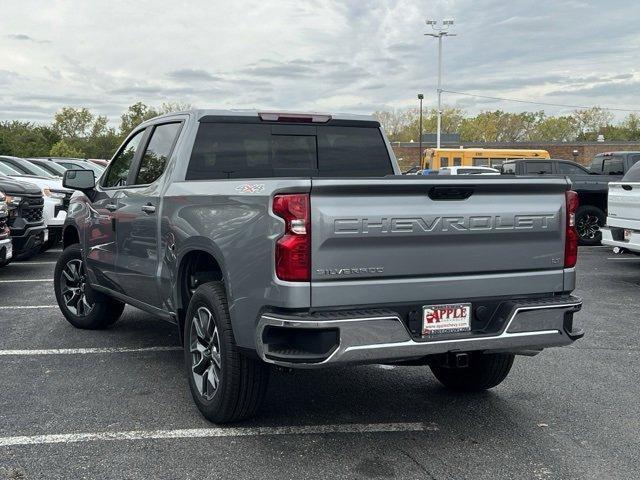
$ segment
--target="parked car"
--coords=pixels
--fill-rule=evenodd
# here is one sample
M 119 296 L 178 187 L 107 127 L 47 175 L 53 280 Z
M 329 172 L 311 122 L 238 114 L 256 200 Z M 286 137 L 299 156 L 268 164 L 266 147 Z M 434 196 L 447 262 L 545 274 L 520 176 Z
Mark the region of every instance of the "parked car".
M 0 156 L 0 163 L 9 167 L 16 171 L 21 175 L 28 175 L 43 178 L 55 178 L 60 176 L 52 173 L 34 164 L 28 160 L 22 158 L 11 156 Z
M 479 391 L 494 387 L 507 377 L 516 354 L 533 354 L 547 347 L 569 345 L 584 334 L 572 321 L 582 301 L 570 295 L 575 285 L 577 234 L 573 225 L 577 196 L 564 177 L 514 179 L 506 176 L 403 177 L 379 123 L 370 117 L 282 113 L 196 110 L 154 118 L 133 129 L 97 184 L 90 171 L 68 170 L 63 184 L 82 193 L 74 194 L 63 234 L 64 249 L 55 267 L 54 288 L 59 308 L 70 323 L 79 328 L 105 328 L 117 321 L 127 303 L 177 323 L 184 348 L 185 370 L 194 401 L 206 418 L 219 423 L 237 420 L 254 414 L 265 392 L 270 364 L 294 368 L 321 368 L 333 365 L 386 362 L 429 365 L 438 380 L 454 390 Z
M 640 254 L 640 163 L 636 163 L 625 174 L 621 181 L 609 183 L 608 203 L 609 209 L 605 227 L 602 228 L 602 243 L 618 249 L 626 250 Z
M 568 177 L 571 181 L 573 190 L 577 192 L 579 197 L 579 207 L 576 213 L 576 225 L 581 245 L 600 245 L 602 237 L 600 229 L 606 222 L 608 184 L 613 179 L 609 176 L 594 174 L 585 167 L 577 163 L 562 159 L 521 159 L 506 161 L 501 168 L 503 174 L 530 175 L 560 175 Z
M 500 171 L 494 168 L 486 167 L 468 167 L 456 166 L 454 167 L 443 167 L 438 170 L 438 175 L 499 175 Z
M 621 179 L 632 166 L 640 160 L 640 151 L 618 151 L 616 152 L 609 152 L 597 154 L 591 162 L 590 171 L 593 173 L 611 176 L 615 179 Z
M 52 175 L 62 178 L 67 168 L 55 162 L 47 160 L 36 158 L 27 158 L 28 161 L 47 171 Z
M 0 266 L 3 266 L 7 264 L 11 261 L 13 254 L 12 243 L 10 235 L 10 230 L 8 224 L 8 210 L 4 193 L 0 190 Z
M 43 210 L 44 200 L 40 187 L 31 183 L 16 180 L 0 174 L 0 190 L 4 192 L 8 213 L 8 224 L 11 236 L 13 258 L 20 260 L 28 258 L 40 251 L 43 245 L 48 239 L 48 233 L 43 220 Z M 0 262 L 0 266 L 6 265 L 10 260 L 6 259 Z
M 23 180 L 36 185 L 40 187 L 44 198 L 44 208 L 43 212 L 45 225 L 48 230 L 48 238 L 43 247 L 45 250 L 60 241 L 62 232 L 62 227 L 66 218 L 67 211 L 70 199 L 73 191 L 62 187 L 62 182 L 60 177 L 45 177 L 34 175 L 25 175 L 13 169 L 20 168 L 25 171 L 24 163 L 30 164 L 24 159 L 13 157 L 0 157 L 0 173 L 8 176 L 17 180 Z M 35 168 L 39 170 L 39 167 L 32 165 L 27 165 Z
M 88 161 L 97 165 L 103 168 L 106 168 L 108 165 L 109 161 L 104 159 L 88 159 Z
M 62 166 L 66 169 L 84 169 L 93 171 L 97 179 L 104 172 L 104 168 L 96 164 L 83 159 L 66 158 L 52 157 L 48 157 L 43 159 L 49 161 L 50 161 Z

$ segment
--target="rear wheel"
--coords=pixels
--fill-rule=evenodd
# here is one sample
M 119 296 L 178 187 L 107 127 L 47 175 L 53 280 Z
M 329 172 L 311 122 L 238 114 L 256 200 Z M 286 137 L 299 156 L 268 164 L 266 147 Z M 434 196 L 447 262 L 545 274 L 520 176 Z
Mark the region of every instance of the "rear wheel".
M 185 366 L 193 399 L 201 412 L 208 420 L 218 423 L 224 423 L 242 420 L 254 415 L 258 409 L 264 396 L 267 386 L 269 370 L 267 365 L 260 361 L 248 358 L 239 352 L 233 334 L 228 309 L 225 288 L 221 282 L 209 282 L 198 287 L 192 297 L 186 314 L 184 334 L 185 350 Z
M 501 383 L 509 373 L 513 364 L 514 358 L 513 354 L 498 353 L 490 354 L 485 354 L 478 352 L 470 353 L 469 365 L 466 367 L 455 367 L 439 365 L 434 364 L 430 367 L 435 377 L 446 387 L 456 391 L 475 392 L 483 391 L 494 387 Z
M 600 227 L 604 225 L 606 221 L 606 216 L 602 210 L 596 207 L 589 205 L 579 206 L 576 212 L 576 227 L 579 237 L 579 245 L 590 246 L 600 245 L 602 237 Z
M 86 278 L 86 272 L 79 244 L 73 244 L 66 248 L 57 261 L 54 273 L 54 289 L 58 305 L 65 318 L 75 327 L 85 329 L 100 329 L 108 327 L 119 319 L 125 306 L 123 303 L 92 290 Z

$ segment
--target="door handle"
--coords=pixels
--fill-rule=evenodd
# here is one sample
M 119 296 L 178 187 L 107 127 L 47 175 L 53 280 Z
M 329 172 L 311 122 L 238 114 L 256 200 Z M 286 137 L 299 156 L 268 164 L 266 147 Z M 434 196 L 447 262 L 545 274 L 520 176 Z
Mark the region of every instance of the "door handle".
M 113 212 L 118 209 L 118 206 L 115 204 L 109 204 L 105 205 L 105 208 L 111 212 Z
M 629 191 L 633 189 L 633 186 L 625 184 L 623 184 L 622 187 L 624 190 Z
M 148 214 L 151 214 L 155 212 L 156 211 L 156 207 L 154 205 L 148 204 L 147 205 L 143 205 L 141 208 L 142 211 Z

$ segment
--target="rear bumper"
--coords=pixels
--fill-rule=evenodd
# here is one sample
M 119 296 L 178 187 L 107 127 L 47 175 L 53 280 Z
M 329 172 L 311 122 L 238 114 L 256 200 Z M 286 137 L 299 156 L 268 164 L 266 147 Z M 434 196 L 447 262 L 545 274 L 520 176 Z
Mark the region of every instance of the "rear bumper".
M 441 340 L 433 339 L 424 340 L 412 336 L 399 314 L 390 310 L 377 310 L 357 312 L 340 312 L 301 316 L 291 316 L 266 313 L 261 316 L 258 324 L 256 343 L 259 356 L 266 362 L 295 368 L 316 368 L 337 364 L 376 363 L 409 360 L 450 352 L 491 351 L 520 352 L 567 345 L 582 337 L 584 332 L 573 327 L 573 314 L 581 309 L 582 300 L 572 295 L 545 299 L 527 300 L 509 303 L 509 309 L 501 331 L 494 333 L 470 332 L 459 337 L 451 336 Z M 295 347 L 287 346 L 287 338 Z
M 631 234 L 629 240 L 624 240 L 624 229 L 617 227 L 601 227 L 602 239 L 601 243 L 604 245 L 623 248 L 635 252 L 640 252 L 640 231 L 636 230 L 631 230 Z M 619 239 L 614 239 L 614 230 L 618 230 L 615 233 L 615 237 Z M 620 235 L 620 230 L 622 230 L 622 235 Z

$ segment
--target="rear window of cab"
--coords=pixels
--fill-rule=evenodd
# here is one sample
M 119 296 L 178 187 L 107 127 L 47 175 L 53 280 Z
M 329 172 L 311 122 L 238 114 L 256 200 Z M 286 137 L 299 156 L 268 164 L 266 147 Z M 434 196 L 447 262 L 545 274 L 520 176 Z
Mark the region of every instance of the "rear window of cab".
M 354 126 L 221 123 L 200 123 L 186 175 L 187 180 L 225 179 L 230 178 L 308 177 L 375 177 L 393 174 L 392 164 L 380 128 Z

